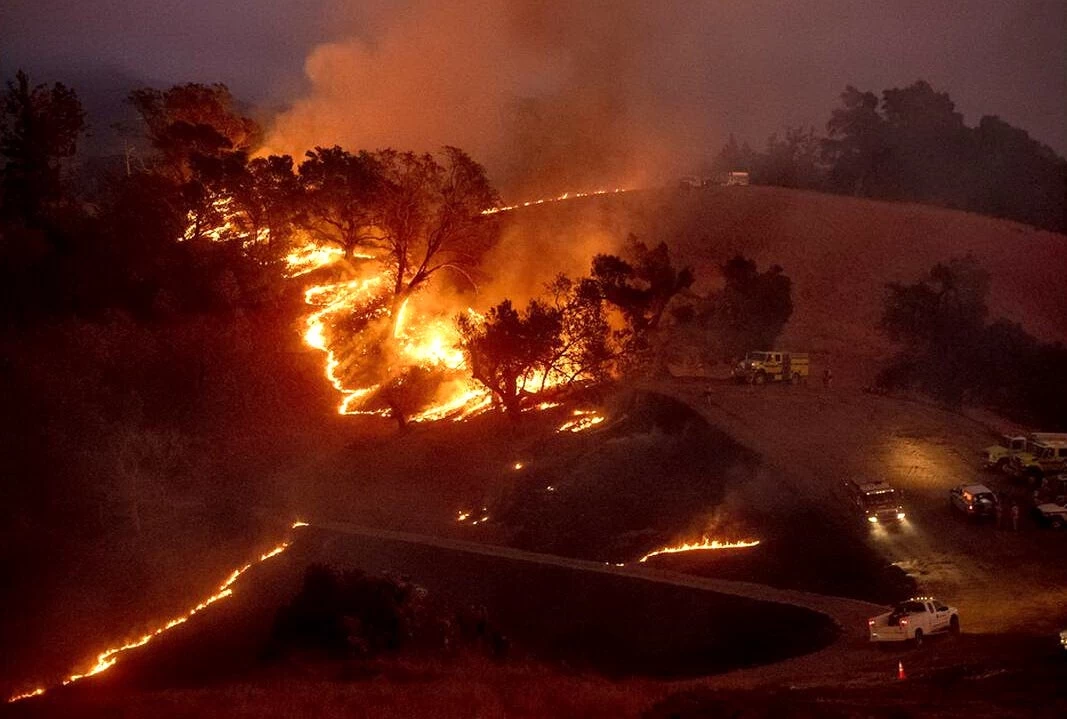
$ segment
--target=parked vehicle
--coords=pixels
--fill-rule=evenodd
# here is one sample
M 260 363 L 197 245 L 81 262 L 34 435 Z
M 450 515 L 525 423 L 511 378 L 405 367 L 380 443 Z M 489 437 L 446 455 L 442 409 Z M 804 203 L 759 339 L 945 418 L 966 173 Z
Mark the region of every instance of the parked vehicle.
M 916 597 L 900 603 L 890 611 L 868 620 L 870 642 L 895 642 L 912 641 L 917 646 L 921 645 L 924 638 L 933 634 L 942 633 L 959 634 L 960 624 L 958 610 L 930 597 Z
M 977 518 L 990 518 L 995 516 L 999 502 L 994 492 L 984 485 L 978 484 L 961 485 L 950 490 L 950 501 L 953 507 L 970 517 Z
M 887 483 L 883 481 L 864 482 L 853 480 L 845 480 L 846 488 L 853 502 L 871 524 L 903 521 L 906 516 L 901 500 L 900 493 Z
M 1035 506 L 1034 511 L 1037 516 L 1039 521 L 1054 529 L 1061 529 L 1067 526 L 1067 506 L 1062 504 L 1050 503 L 1043 503 Z
M 1067 474 L 1060 474 L 1042 478 L 1041 482 L 1034 494 L 1035 504 L 1039 504 L 1047 502 L 1055 504 L 1067 504 Z
M 1029 440 L 1026 451 L 1016 454 L 1007 466 L 1010 473 L 1016 477 L 1025 479 L 1032 485 L 1039 483 L 1046 475 L 1067 471 L 1067 438 L 1063 439 L 1043 437 L 1039 435 L 1033 435 L 1040 438 Z
M 728 173 L 726 184 L 728 186 L 748 186 L 750 183 L 750 174 L 746 171 L 732 171 Z
M 786 381 L 796 384 L 807 379 L 810 372 L 810 362 L 808 354 L 780 351 L 750 351 L 732 372 L 736 380 L 753 384 L 762 384 L 775 381 Z
M 988 446 L 982 451 L 985 458 L 985 468 L 992 470 L 1002 470 L 1012 457 L 1024 451 L 1027 445 L 1027 436 L 1020 436 L 1001 435 L 996 444 Z

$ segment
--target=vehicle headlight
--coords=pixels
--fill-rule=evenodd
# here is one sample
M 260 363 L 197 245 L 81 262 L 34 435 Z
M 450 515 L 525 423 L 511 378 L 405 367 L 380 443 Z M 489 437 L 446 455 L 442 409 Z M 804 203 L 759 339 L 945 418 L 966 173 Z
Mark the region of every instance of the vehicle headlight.
M 878 520 L 877 516 L 871 515 L 873 516 L 868 516 L 868 521 L 872 523 L 876 523 L 879 521 Z
M 905 512 L 901 511 L 897 511 L 896 518 L 899 520 L 904 520 L 906 516 Z

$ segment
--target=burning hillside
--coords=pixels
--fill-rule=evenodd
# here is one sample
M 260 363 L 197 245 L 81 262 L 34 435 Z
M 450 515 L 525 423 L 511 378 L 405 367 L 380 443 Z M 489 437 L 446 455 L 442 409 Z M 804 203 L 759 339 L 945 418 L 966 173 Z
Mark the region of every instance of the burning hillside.
M 426 387 L 417 388 L 429 399 L 407 418 L 408 423 L 450 419 L 461 420 L 492 408 L 494 401 L 493 393 L 472 379 L 462 337 L 452 312 L 464 315 L 465 321 L 477 328 L 485 318 L 473 309 L 443 301 L 440 292 L 423 292 L 424 287 L 409 279 L 408 287 L 419 291 L 395 292 L 404 282 L 397 281 L 396 248 L 390 248 L 381 228 L 371 227 L 365 250 L 354 252 L 308 238 L 285 257 L 289 277 L 320 276 L 326 272 L 353 278 L 312 284 L 303 294 L 311 313 L 305 319 L 304 343 L 324 353 L 324 376 L 342 397 L 337 410 L 342 415 L 369 415 L 386 417 L 409 411 L 413 398 L 403 396 L 422 376 L 437 386 L 428 393 Z M 565 364 L 561 369 L 530 372 L 519 378 L 519 391 L 533 395 L 557 385 L 577 369 Z M 496 206 L 479 211 L 481 216 L 490 216 L 518 208 L 609 194 L 605 189 L 592 192 L 578 192 L 506 206 Z M 603 417 L 587 417 L 568 424 L 561 430 L 578 431 L 602 421 Z M 427 247 L 427 255 L 416 275 L 428 268 L 431 250 Z M 557 405 L 544 401 L 527 409 L 541 409 Z M 354 376 L 372 377 L 362 384 L 351 381 Z
M 123 653 L 146 645 L 159 636 L 185 623 L 194 616 L 216 603 L 233 595 L 233 586 L 239 578 L 253 567 L 283 553 L 292 543 L 292 539 L 287 539 L 248 563 L 234 569 L 217 589 L 192 608 L 162 623 L 156 628 L 135 639 L 128 640 L 119 645 L 105 649 L 98 654 L 94 664 L 78 672 L 73 673 L 59 683 L 62 687 L 106 671 L 115 665 Z M 42 686 L 10 697 L 7 702 L 12 703 L 44 694 L 48 688 Z M 291 530 L 308 526 L 307 522 L 297 521 L 291 525 Z

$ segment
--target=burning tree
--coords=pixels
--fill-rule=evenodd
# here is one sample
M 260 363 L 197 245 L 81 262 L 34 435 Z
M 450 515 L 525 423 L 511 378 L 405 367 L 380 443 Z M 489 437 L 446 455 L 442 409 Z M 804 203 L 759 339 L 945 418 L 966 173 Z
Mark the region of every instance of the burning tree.
M 505 300 L 489 310 L 483 323 L 468 315 L 461 315 L 457 321 L 463 340 L 463 347 L 472 376 L 490 390 L 512 416 L 516 417 L 521 410 L 524 396 L 529 393 L 528 385 L 535 381 L 538 373 L 558 355 L 563 342 L 561 336 L 562 324 L 559 312 L 539 301 L 533 299 L 522 314 L 514 308 L 510 300 Z
M 473 285 L 472 270 L 495 238 L 495 225 L 480 212 L 497 204 L 498 198 L 487 177 L 484 168 L 457 147 L 444 147 L 440 161 L 432 155 L 385 150 L 374 155 L 383 177 L 376 203 L 374 224 L 378 233 L 377 242 L 386 250 L 393 287 L 395 308 L 420 289 L 440 270 L 451 270 Z
M 374 246 L 377 236 L 372 230 L 382 183 L 381 164 L 371 154 L 364 151 L 354 154 L 335 146 L 331 148 L 318 147 L 306 153 L 306 159 L 299 167 L 300 200 L 303 211 L 303 227 L 320 241 L 339 246 L 343 251 L 346 260 L 351 260 L 357 248 Z
M 234 107 L 235 102 L 228 88 L 221 84 L 206 85 L 194 83 L 173 86 L 165 91 L 148 88 L 132 91 L 129 100 L 144 123 L 146 137 L 157 153 L 157 166 L 159 171 L 179 181 L 189 180 L 192 173 L 192 161 L 196 156 L 219 157 L 231 152 L 249 152 L 258 144 L 261 134 L 260 128 L 255 121 L 238 113 Z
M 561 273 L 547 288 L 551 304 L 560 320 L 560 342 L 551 356 L 541 367 L 541 391 L 548 385 L 568 385 L 581 380 L 599 381 L 607 378 L 612 361 L 618 356 L 618 350 L 612 341 L 610 328 L 596 282 L 588 278 L 574 280 Z

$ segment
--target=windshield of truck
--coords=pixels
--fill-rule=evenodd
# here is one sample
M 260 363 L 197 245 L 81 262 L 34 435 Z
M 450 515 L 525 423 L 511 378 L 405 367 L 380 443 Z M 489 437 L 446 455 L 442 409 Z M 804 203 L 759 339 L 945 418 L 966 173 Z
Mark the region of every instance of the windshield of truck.
M 766 361 L 768 353 L 764 352 L 751 352 L 747 355 L 749 360 L 760 361 Z
M 891 489 L 865 493 L 865 503 L 871 507 L 883 507 L 896 506 L 897 503 L 895 490 Z

